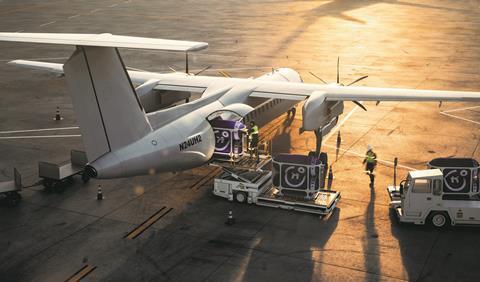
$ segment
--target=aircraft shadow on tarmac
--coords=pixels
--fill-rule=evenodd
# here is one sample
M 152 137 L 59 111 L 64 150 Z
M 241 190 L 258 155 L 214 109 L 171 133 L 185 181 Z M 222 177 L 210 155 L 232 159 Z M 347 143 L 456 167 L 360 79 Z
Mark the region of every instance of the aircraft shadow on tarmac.
M 405 269 L 407 277 L 405 279 L 413 281 L 479 281 L 480 277 L 480 273 L 478 270 L 478 253 L 480 253 L 480 245 L 476 243 L 480 235 L 480 228 L 477 226 L 459 226 L 449 227 L 439 230 L 429 225 L 421 226 L 410 224 L 400 224 L 393 209 L 390 209 L 391 233 L 397 239 L 404 269 Z
M 373 0 L 369 1 L 347 0 L 337 0 L 321 4 L 302 15 L 303 22 L 296 28 L 273 49 L 278 53 L 287 49 L 291 43 L 295 42 L 309 27 L 316 23 L 319 18 L 328 16 L 331 17 L 335 17 L 360 24 L 366 24 L 366 21 L 346 14 L 346 12 L 381 3 L 406 6 L 429 9 L 438 9 L 453 12 L 463 12 L 467 10 L 430 5 L 418 3 L 413 3 L 394 0 Z

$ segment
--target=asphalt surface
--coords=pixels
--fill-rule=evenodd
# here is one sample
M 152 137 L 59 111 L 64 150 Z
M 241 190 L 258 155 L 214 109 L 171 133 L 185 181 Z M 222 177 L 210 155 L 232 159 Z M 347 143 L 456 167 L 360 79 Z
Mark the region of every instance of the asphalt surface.
M 0 281 L 62 281 L 86 267 L 86 281 L 176 280 L 239 280 L 262 281 L 348 280 L 479 281 L 478 262 L 480 229 L 473 227 L 457 227 L 439 231 L 429 227 L 399 225 L 389 210 L 386 186 L 392 182 L 392 160 L 398 156 L 401 167 L 399 173 L 403 178 L 408 169 L 422 169 L 432 158 L 451 156 L 479 158 L 480 105 L 470 103 L 421 103 L 383 103 L 366 103 L 368 113 L 347 102 L 340 129 L 342 144 L 336 155 L 336 130 L 324 144 L 334 168 L 334 189 L 341 191 L 342 198 L 337 210 L 328 218 L 274 209 L 232 203 L 212 195 L 212 181 L 197 185 L 213 168 L 205 167 L 183 172 L 115 180 L 94 180 L 84 185 L 78 177 L 73 186 L 61 194 L 45 192 L 40 185 L 23 190 L 23 202 L 16 208 L 0 207 Z M 352 0 L 322 1 L 41 1 L 0 1 L 0 31 L 95 33 L 109 32 L 115 34 L 204 41 L 210 42 L 210 49 L 192 57 L 191 68 L 200 69 L 209 65 L 240 77 L 258 76 L 274 67 L 290 67 L 299 71 L 307 82 L 318 82 L 309 71 L 332 83 L 335 79 L 336 58 L 340 57 L 340 78 L 345 84 L 363 75 L 370 75 L 358 85 L 454 90 L 480 90 L 480 1 L 356 1 Z M 14 59 L 35 59 L 62 63 L 74 48 L 14 43 L 0 43 L 0 180 L 11 178 L 13 166 L 19 168 L 26 186 L 38 182 L 37 161 L 61 162 L 67 160 L 71 149 L 83 149 L 78 136 L 60 138 L 49 135 L 79 135 L 78 129 L 15 133 L 4 131 L 72 127 L 77 125 L 63 78 L 37 71 L 21 69 L 3 64 Z M 298 134 L 302 116 L 298 114 L 292 124 L 279 122 L 273 151 L 305 153 L 315 147 L 313 133 Z M 145 51 L 120 50 L 128 66 L 153 71 L 168 71 L 168 65 L 183 70 L 183 55 Z M 370 189 L 360 161 L 368 143 L 372 145 L 381 160 L 374 189 Z M 125 236 L 158 211 L 159 220 L 132 240 Z M 236 224 L 230 227 L 224 224 L 228 209 L 236 216 Z M 97 202 L 96 193 L 100 183 L 106 199 Z M 53 121 L 57 105 L 61 110 L 63 121 Z M 5 139 L 14 136 L 31 136 L 23 138 Z M 213 69 L 205 74 L 218 75 Z

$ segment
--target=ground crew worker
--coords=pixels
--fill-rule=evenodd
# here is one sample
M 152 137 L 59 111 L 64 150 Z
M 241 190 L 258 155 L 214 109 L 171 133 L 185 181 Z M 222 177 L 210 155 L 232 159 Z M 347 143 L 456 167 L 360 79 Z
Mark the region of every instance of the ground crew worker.
M 375 152 L 373 152 L 372 146 L 368 145 L 367 151 L 364 159 L 363 162 L 365 165 L 366 172 L 370 179 L 370 185 L 373 189 L 375 177 L 374 172 L 377 162 L 377 156 Z
M 259 135 L 259 131 L 258 127 L 253 120 L 250 123 L 249 135 L 250 141 L 249 145 L 250 151 L 250 157 L 251 159 L 255 153 L 257 161 L 258 163 L 259 159 L 258 149 Z
M 246 133 L 247 131 L 246 127 L 242 122 L 238 121 L 236 121 L 234 126 L 233 133 L 233 152 L 234 154 L 238 154 L 242 153 L 241 149 L 242 134 Z

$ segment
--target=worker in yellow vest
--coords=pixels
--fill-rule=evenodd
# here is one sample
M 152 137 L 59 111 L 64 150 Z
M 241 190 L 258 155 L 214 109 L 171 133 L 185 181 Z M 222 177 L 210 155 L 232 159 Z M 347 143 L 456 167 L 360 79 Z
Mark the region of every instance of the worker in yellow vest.
M 259 138 L 259 131 L 258 127 L 253 120 L 250 123 L 249 135 L 250 143 L 249 141 L 249 146 L 250 158 L 253 158 L 253 155 L 257 156 L 256 157 L 257 162 L 259 162 L 258 146 Z
M 373 150 L 371 145 L 368 145 L 367 151 L 364 158 L 363 163 L 365 164 L 365 168 L 367 175 L 369 175 L 370 181 L 370 185 L 373 189 L 375 177 L 374 171 L 377 163 L 377 156 L 375 152 Z

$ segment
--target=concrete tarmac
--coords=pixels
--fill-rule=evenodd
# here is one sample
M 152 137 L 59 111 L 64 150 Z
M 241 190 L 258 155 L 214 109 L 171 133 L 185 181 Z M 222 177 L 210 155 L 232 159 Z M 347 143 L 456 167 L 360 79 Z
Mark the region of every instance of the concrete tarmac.
M 0 281 L 62 281 L 81 271 L 86 272 L 85 281 L 189 281 L 194 280 L 225 281 L 234 280 L 265 281 L 348 280 L 479 281 L 480 273 L 477 263 L 480 229 L 473 227 L 457 227 L 439 231 L 427 226 L 399 225 L 389 210 L 386 186 L 392 182 L 392 160 L 399 157 L 401 179 L 411 169 L 422 169 L 433 158 L 450 156 L 479 158 L 480 104 L 469 103 L 418 103 L 383 102 L 378 105 L 366 103 L 367 113 L 347 102 L 339 130 L 343 141 L 337 155 L 335 147 L 337 130 L 323 144 L 335 171 L 334 189 L 341 191 L 342 198 L 337 210 L 328 218 L 276 209 L 232 203 L 212 195 L 212 181 L 198 184 L 213 168 L 204 167 L 182 172 L 114 180 L 93 180 L 84 185 L 78 177 L 74 185 L 61 194 L 45 192 L 41 185 L 23 190 L 23 202 L 16 208 L 0 207 Z M 14 32 L 108 33 L 164 38 L 205 41 L 210 43 L 209 49 L 191 57 L 191 69 L 200 69 L 208 65 L 240 77 L 258 76 L 274 67 L 290 67 L 298 70 L 306 82 L 318 82 L 309 71 L 329 82 L 335 81 L 336 59 L 340 56 L 340 78 L 345 84 L 363 75 L 370 75 L 358 85 L 407 88 L 480 91 L 480 2 L 444 0 L 403 1 L 347 0 L 319 1 L 160 1 L 130 0 L 87 1 L 24 0 L 20 1 L 0 1 L 0 30 Z M 77 125 L 64 79 L 42 72 L 17 68 L 4 63 L 14 59 L 32 59 L 56 62 L 64 62 L 74 48 L 69 47 L 1 42 L 0 50 L 0 181 L 12 177 L 12 167 L 18 167 L 26 186 L 38 182 L 37 161 L 61 162 L 68 159 L 70 149 L 83 149 L 79 136 L 59 137 L 54 135 L 79 135 L 78 129 L 15 133 L 5 131 L 73 127 Z M 128 66 L 153 71 L 168 71 L 169 64 L 180 71 L 184 68 L 183 55 L 148 51 L 120 50 Z M 290 125 L 280 122 L 273 143 L 274 151 L 304 153 L 315 148 L 314 134 L 298 134 L 302 116 L 298 114 Z M 368 143 L 372 145 L 381 160 L 374 189 L 370 188 L 361 162 Z M 132 240 L 127 237 L 131 231 L 155 214 L 160 219 Z M 228 210 L 233 210 L 237 223 L 231 227 L 224 224 Z M 100 183 L 106 199 L 97 202 L 96 193 Z M 57 105 L 64 120 L 53 121 Z M 218 75 L 213 69 L 204 74 Z

